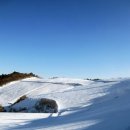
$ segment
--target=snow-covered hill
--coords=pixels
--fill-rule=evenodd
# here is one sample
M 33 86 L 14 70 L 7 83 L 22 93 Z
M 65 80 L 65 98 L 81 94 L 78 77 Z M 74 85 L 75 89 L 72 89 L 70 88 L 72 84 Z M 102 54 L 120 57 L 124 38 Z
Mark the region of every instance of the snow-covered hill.
M 130 130 L 130 78 L 120 79 L 100 80 L 94 81 L 78 79 L 63 78 L 47 79 L 29 78 L 31 79 L 26 79 L 10 83 L 1 88 L 0 89 L 0 102 L 3 106 L 7 106 L 11 103 L 14 103 L 20 96 L 26 95 L 30 98 L 24 102 L 18 105 L 28 105 L 29 108 L 34 104 L 36 99 L 43 98 L 54 99 L 58 104 L 59 111 L 55 114 L 35 113 L 0 113 L 0 130 Z

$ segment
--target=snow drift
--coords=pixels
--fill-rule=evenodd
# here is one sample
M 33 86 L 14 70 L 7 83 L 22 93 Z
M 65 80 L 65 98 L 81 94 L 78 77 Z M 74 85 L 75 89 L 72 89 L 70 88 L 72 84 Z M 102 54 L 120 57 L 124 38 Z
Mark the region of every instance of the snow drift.
M 58 113 L 0 113 L 1 118 L 0 119 L 1 123 L 0 124 L 0 129 L 3 130 L 62 130 L 130 130 L 130 82 L 129 78 L 120 79 L 100 80 L 93 81 L 89 80 L 76 79 L 64 78 L 44 79 L 34 78 L 26 79 L 10 83 L 0 88 L 0 104 L 5 107 L 7 107 L 11 104 L 15 103 L 21 96 L 25 95 L 29 98 L 23 101 L 16 104 L 15 108 L 19 108 L 25 106 L 29 108 L 32 108 L 36 102 L 40 99 L 50 99 L 56 101 L 58 106 Z

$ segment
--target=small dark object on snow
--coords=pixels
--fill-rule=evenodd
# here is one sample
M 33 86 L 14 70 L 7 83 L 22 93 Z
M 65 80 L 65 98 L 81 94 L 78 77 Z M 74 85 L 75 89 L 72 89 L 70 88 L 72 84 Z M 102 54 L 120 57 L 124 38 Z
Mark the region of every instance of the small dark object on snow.
M 5 112 L 5 110 L 3 106 L 1 104 L 0 106 L 0 112 Z

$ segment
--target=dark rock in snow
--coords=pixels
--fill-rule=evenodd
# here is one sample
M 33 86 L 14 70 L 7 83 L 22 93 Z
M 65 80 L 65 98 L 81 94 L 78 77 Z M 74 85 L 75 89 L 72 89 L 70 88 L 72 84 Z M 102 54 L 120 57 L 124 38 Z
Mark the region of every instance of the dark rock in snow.
M 37 102 L 35 105 L 35 108 L 37 112 L 44 113 L 57 113 L 58 111 L 58 106 L 55 100 L 43 98 L 38 101 Z

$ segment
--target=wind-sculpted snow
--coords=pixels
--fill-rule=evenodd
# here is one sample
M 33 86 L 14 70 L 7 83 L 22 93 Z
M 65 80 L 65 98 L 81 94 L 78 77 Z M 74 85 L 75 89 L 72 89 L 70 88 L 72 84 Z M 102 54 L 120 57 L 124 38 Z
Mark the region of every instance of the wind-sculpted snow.
M 25 94 L 29 99 L 25 100 L 18 104 L 16 104 L 17 107 L 21 107 L 25 105 L 29 107 L 33 106 L 35 102 L 39 99 L 44 98 L 51 99 L 56 101 L 58 105 L 58 113 L 26 113 L 0 113 L 0 130 L 130 130 L 130 100 L 129 102 L 130 96 L 130 79 L 128 78 L 124 79 L 120 79 L 100 80 L 95 81 L 76 79 L 63 78 L 47 79 L 30 78 L 28 79 L 10 83 L 1 88 L 0 89 L 0 104 L 3 106 L 7 106 L 11 103 L 14 103 L 19 98 Z

